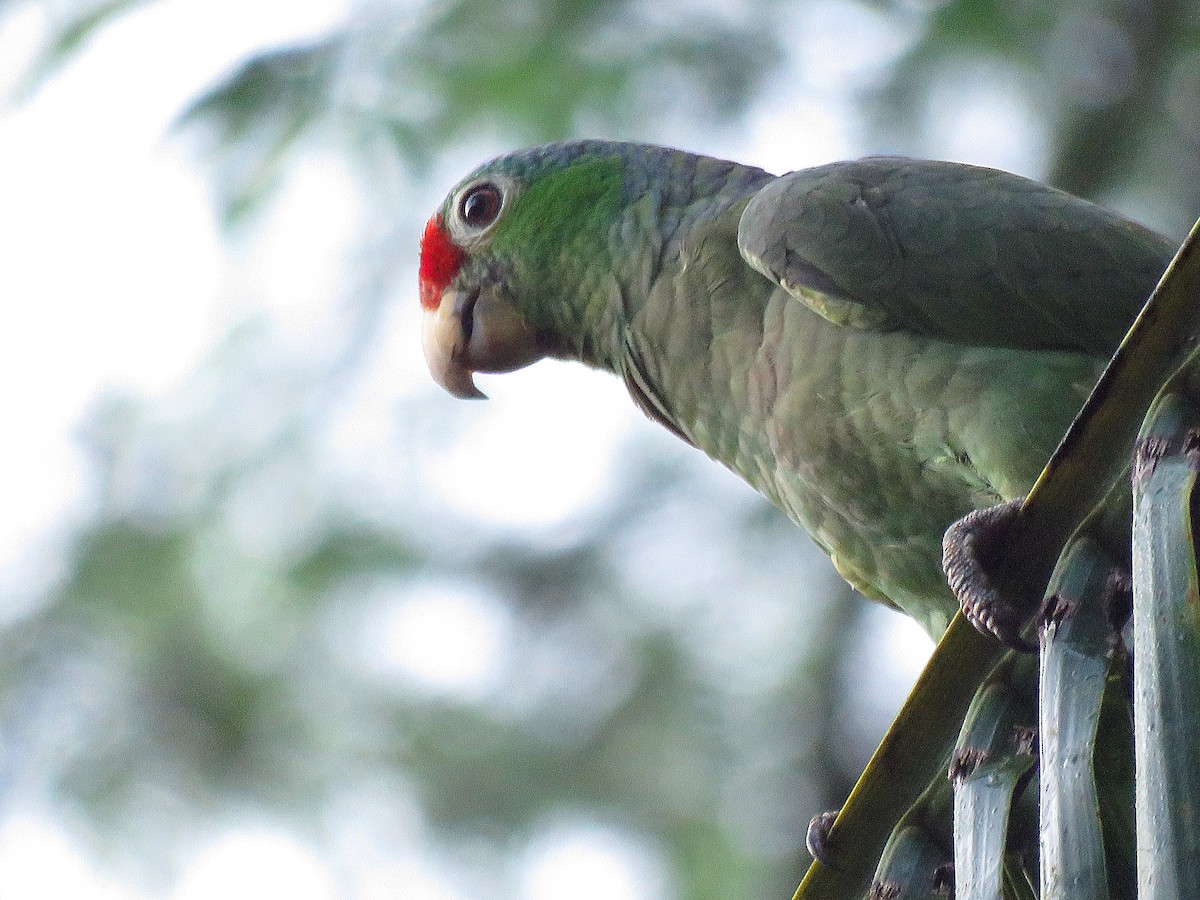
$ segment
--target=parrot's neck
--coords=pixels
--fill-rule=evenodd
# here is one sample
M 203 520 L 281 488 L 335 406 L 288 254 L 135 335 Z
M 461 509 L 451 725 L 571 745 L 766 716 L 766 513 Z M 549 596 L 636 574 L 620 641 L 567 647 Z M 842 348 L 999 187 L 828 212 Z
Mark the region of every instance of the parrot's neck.
M 622 202 L 599 251 L 599 255 L 580 267 L 577 256 L 564 260 L 564 287 L 576 294 L 553 305 L 557 311 L 552 331 L 571 341 L 557 353 L 619 374 L 635 389 L 630 375 L 637 367 L 638 347 L 653 351 L 655 357 L 665 350 L 671 326 L 673 298 L 681 300 L 679 279 L 691 259 L 706 262 L 706 237 L 714 228 L 721 232 L 721 252 L 734 251 L 730 264 L 742 268 L 736 249 L 737 218 L 747 199 L 775 177 L 758 168 L 676 151 L 662 151 L 647 163 L 625 165 Z M 674 311 L 679 320 L 684 318 L 682 306 Z M 765 289 L 768 282 L 752 273 Z

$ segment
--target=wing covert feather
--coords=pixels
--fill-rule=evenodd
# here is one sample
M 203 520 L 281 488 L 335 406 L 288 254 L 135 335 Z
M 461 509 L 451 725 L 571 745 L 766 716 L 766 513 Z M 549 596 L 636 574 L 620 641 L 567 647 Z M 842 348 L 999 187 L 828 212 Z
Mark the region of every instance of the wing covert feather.
M 1175 248 L 1170 241 L 1101 207 L 1022 177 L 991 169 L 944 162 L 879 157 L 833 164 L 787 174 L 767 184 L 750 200 L 739 222 L 739 248 L 748 263 L 831 321 L 851 327 L 901 328 L 964 344 L 1082 351 L 1109 357 L 1162 274 Z

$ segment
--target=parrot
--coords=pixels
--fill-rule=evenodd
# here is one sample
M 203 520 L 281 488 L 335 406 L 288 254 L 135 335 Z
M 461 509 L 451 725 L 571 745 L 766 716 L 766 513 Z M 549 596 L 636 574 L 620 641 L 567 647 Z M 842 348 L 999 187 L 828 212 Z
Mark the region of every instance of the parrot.
M 477 168 L 454 187 L 425 225 L 420 245 L 419 280 L 423 352 L 434 380 L 457 398 L 482 398 L 474 374 L 508 372 L 547 358 L 577 361 L 615 374 L 645 415 L 741 476 L 811 535 L 854 589 L 911 615 L 936 641 L 959 608 L 942 570 L 942 534 L 965 514 L 1025 497 L 1174 254 L 1172 241 L 1103 207 L 1013 173 L 961 163 L 882 156 L 832 163 L 776 176 L 754 166 L 643 143 L 575 139 L 507 153 Z

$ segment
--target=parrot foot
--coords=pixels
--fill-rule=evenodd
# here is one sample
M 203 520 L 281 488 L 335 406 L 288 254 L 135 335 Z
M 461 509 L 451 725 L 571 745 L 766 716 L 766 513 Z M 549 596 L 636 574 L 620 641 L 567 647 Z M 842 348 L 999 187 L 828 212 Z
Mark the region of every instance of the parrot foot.
M 943 537 L 943 567 L 950 586 L 967 620 L 980 632 L 993 636 L 1006 646 L 1024 652 L 1035 652 L 1038 648 L 1021 636 L 1025 620 L 1021 613 L 1006 597 L 989 574 L 992 554 L 1006 528 L 1020 510 L 1022 501 L 1015 500 L 1004 504 L 975 511 L 952 524 Z
M 828 865 L 829 861 L 827 853 L 827 840 L 831 829 L 840 810 L 831 810 L 816 815 L 810 821 L 806 835 L 806 847 L 813 858 L 823 864 Z

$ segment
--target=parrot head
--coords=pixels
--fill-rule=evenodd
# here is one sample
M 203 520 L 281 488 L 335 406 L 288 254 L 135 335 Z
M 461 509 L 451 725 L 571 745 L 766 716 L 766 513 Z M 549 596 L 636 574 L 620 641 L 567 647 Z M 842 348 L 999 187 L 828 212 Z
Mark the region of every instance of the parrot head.
M 624 213 L 637 194 L 627 177 L 631 170 L 641 172 L 642 147 L 582 139 L 520 150 L 486 163 L 455 186 L 425 226 L 421 243 L 419 283 L 425 357 L 435 380 L 457 398 L 484 397 L 475 385 L 473 374 L 513 371 L 548 356 L 586 358 L 588 299 L 601 291 L 601 273 L 610 271 Z
M 481 398 L 485 395 L 474 385 L 473 372 L 506 372 L 528 365 L 543 356 L 534 331 L 527 324 L 513 299 L 510 266 L 500 265 L 490 245 L 520 195 L 521 181 L 483 170 L 454 189 L 438 211 L 428 220 L 422 237 L 419 271 L 420 300 L 423 311 L 423 348 L 430 371 L 437 382 L 457 398 Z

